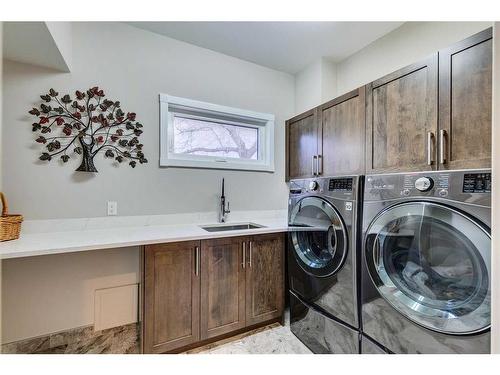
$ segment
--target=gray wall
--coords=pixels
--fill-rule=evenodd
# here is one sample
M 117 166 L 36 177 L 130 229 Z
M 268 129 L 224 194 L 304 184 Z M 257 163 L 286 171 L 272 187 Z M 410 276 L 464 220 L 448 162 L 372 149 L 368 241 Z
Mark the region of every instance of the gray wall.
M 292 76 L 119 23 L 74 23 L 73 28 L 73 56 L 71 73 L 62 73 L 43 68 L 8 61 L 4 61 L 4 136 L 2 145 L 4 189 L 10 200 L 12 209 L 30 219 L 105 216 L 107 200 L 117 200 L 119 215 L 160 214 L 201 211 L 215 211 L 221 177 L 226 177 L 227 196 L 233 210 L 286 209 L 286 186 L 284 180 L 284 121 L 294 113 L 294 80 Z M 276 117 L 275 134 L 275 173 L 158 168 L 159 93 L 163 93 L 261 112 L 273 113 Z M 142 138 L 149 163 L 132 169 L 126 165 L 115 167 L 101 156 L 96 162 L 99 173 L 95 175 L 73 172 L 79 163 L 76 159 L 63 166 L 57 161 L 49 163 L 38 162 L 39 148 L 34 143 L 30 125 L 33 119 L 26 113 L 39 99 L 39 95 L 53 87 L 61 93 L 85 89 L 96 85 L 101 86 L 112 100 L 120 100 L 125 111 L 133 111 L 145 126 Z

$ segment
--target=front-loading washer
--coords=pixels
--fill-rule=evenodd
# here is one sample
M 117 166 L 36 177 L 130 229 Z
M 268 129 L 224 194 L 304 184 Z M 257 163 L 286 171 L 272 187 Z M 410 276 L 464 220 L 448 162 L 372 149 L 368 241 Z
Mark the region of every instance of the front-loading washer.
M 490 353 L 491 291 L 491 170 L 467 170 L 463 171 L 440 171 L 366 176 L 363 209 L 363 222 L 361 303 L 362 333 L 389 351 L 396 353 Z
M 358 216 L 360 187 L 362 183 L 362 176 L 343 176 L 296 180 L 290 181 L 289 210 L 289 228 L 287 250 L 291 313 L 291 331 L 315 352 L 326 353 L 359 353 L 358 284 L 357 275 L 358 253 Z

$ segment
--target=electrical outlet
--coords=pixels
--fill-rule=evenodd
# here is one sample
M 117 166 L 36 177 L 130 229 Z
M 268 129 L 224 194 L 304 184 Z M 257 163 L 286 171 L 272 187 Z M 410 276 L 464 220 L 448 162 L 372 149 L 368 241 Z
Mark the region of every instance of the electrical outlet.
M 117 214 L 117 202 L 115 201 L 108 201 L 107 204 L 107 215 L 110 216 L 116 216 Z

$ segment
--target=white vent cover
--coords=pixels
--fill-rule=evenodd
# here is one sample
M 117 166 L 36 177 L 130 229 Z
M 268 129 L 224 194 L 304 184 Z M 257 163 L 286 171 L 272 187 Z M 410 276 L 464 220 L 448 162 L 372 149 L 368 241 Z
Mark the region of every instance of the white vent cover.
M 94 319 L 94 330 L 98 331 L 110 328 L 137 322 L 138 316 L 138 284 L 132 284 L 123 286 L 95 290 Z

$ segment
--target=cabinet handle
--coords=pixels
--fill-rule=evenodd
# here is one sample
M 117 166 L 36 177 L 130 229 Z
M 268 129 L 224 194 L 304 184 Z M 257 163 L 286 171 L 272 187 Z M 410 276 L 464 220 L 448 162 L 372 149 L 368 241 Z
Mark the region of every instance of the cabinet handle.
M 317 158 L 317 156 L 315 155 L 312 156 L 312 161 L 311 165 L 312 175 L 315 176 L 316 176 L 315 169 L 315 161 Z
M 446 161 L 445 145 L 446 146 L 445 140 L 446 134 L 446 130 L 442 129 L 440 131 L 440 163 L 445 165 Z
M 246 243 L 247 242 L 243 241 L 242 246 L 242 268 L 245 269 L 246 259 Z
M 252 241 L 249 241 L 249 266 L 251 269 L 252 265 Z
M 433 162 L 432 157 L 432 143 L 433 133 L 429 131 L 428 133 L 427 131 L 427 165 L 431 166 Z
M 317 155 L 317 174 L 318 176 L 322 174 L 323 170 L 322 165 L 322 155 Z
M 197 245 L 195 248 L 195 275 L 198 276 L 200 272 L 200 249 Z

